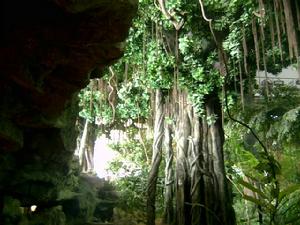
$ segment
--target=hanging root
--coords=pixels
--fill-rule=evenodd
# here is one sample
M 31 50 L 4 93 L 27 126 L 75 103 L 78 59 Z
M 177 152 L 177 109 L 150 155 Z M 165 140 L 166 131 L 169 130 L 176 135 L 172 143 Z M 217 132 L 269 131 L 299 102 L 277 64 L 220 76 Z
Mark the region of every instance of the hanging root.
M 288 41 L 290 58 L 292 60 L 293 58 L 297 59 L 299 55 L 298 50 L 298 46 L 295 29 L 291 5 L 290 1 L 288 1 L 284 0 L 283 3 L 284 12 L 285 16 L 285 22 L 287 30 Z
M 111 83 L 112 80 L 115 76 L 115 74 L 112 68 L 113 67 L 109 67 L 109 70 L 111 74 L 111 76 L 108 81 L 109 88 L 111 89 L 108 96 L 108 100 L 110 105 L 112 109 L 113 114 L 112 117 L 113 115 L 112 122 L 110 123 L 114 123 L 115 119 L 115 107 L 114 100 L 115 100 L 113 95 L 112 95 L 115 90 Z
M 242 121 L 239 120 L 234 118 L 229 111 L 228 102 L 227 90 L 225 88 L 225 106 L 228 117 L 233 121 L 238 123 L 243 126 L 247 128 L 252 134 L 259 143 L 260 145 L 263 149 L 266 155 L 270 162 L 272 160 L 270 155 L 266 147 L 254 131 L 250 126 Z M 223 48 L 219 45 L 215 37 L 215 34 L 212 28 L 212 19 L 208 19 L 205 14 L 203 5 L 202 0 L 199 0 L 200 5 L 203 18 L 208 22 L 211 29 L 212 37 L 213 35 L 214 39 L 216 42 L 215 44 L 220 48 L 222 60 L 224 64 L 226 73 L 225 80 L 226 83 L 226 78 L 230 77 L 226 75 L 230 74 L 229 73 L 228 66 L 226 62 L 225 55 Z
M 255 52 L 256 56 L 256 61 L 257 69 L 259 72 L 260 68 L 260 53 L 258 39 L 257 31 L 256 22 L 255 18 L 252 18 L 252 31 L 254 39 Z
M 275 20 L 276 26 L 276 30 L 278 42 L 278 46 L 280 51 L 281 62 L 283 62 L 283 51 L 281 41 L 282 43 L 281 38 L 281 34 L 279 20 L 279 14 L 278 9 L 279 11 L 279 6 L 277 0 L 275 0 L 274 3 Z

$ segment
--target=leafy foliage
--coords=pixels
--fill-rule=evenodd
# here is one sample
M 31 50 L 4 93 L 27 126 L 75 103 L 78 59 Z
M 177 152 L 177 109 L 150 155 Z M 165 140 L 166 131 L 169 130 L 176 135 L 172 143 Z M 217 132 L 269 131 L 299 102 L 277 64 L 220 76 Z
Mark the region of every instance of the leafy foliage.
M 148 92 L 145 92 L 146 87 L 142 80 L 138 79 L 134 79 L 132 82 L 128 82 L 123 84 L 121 88 L 119 89 L 118 94 L 119 101 L 117 107 L 117 113 L 121 119 L 125 120 L 129 118 L 133 120 L 144 119 L 148 117 L 149 113 L 149 104 L 150 96 Z
M 271 155 L 273 161 L 267 159 L 259 144 L 252 134 L 246 129 L 239 125 L 228 123 L 225 131 L 228 136 L 225 144 L 225 148 L 228 153 L 227 164 L 230 168 L 228 172 L 232 175 L 234 181 L 241 191 L 243 199 L 249 201 L 262 208 L 265 222 L 270 221 L 276 224 L 298 224 L 300 220 L 297 213 L 298 208 L 298 199 L 292 199 L 299 190 L 299 185 L 292 184 L 299 181 L 299 169 L 294 162 L 298 140 L 295 136 L 297 136 L 299 131 L 298 117 L 299 105 L 299 91 L 293 87 L 285 86 L 281 86 L 272 88 L 272 97 L 271 101 L 267 102 L 263 99 L 258 100 L 247 107 L 246 113 L 237 113 L 236 117 L 241 117 L 251 125 L 260 137 L 266 137 L 262 139 Z M 286 215 L 291 207 L 290 221 Z M 276 181 L 271 175 L 273 170 L 276 174 Z M 250 179 L 253 182 L 245 181 L 245 177 Z M 248 189 L 247 195 L 243 190 Z M 274 182 L 279 182 L 277 187 Z M 248 194 L 249 190 L 251 194 Z M 287 202 L 291 205 L 286 204 Z
M 90 83 L 90 85 L 80 91 L 79 96 L 80 101 L 79 104 L 81 111 L 79 112 L 79 116 L 89 120 L 90 122 L 94 122 L 96 118 L 96 117 L 100 117 L 102 120 L 104 124 L 110 123 L 108 122 L 112 120 L 112 111 L 109 106 L 105 99 L 104 93 L 101 92 L 101 90 L 93 90 L 93 88 Z
M 130 141 L 123 144 L 117 144 L 110 146 L 119 153 L 119 156 L 110 163 L 109 169 L 118 179 L 114 180 L 120 194 L 120 206 L 123 208 L 128 209 L 128 208 L 132 209 L 136 208 L 137 209 L 145 207 L 145 188 L 147 184 L 148 166 L 146 160 L 145 153 L 142 145 L 137 141 Z

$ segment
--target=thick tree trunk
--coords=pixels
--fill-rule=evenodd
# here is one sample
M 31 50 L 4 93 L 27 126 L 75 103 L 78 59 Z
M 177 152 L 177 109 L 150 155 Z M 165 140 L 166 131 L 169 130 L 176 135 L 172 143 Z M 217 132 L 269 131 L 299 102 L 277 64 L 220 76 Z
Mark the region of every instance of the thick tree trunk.
M 165 170 L 165 192 L 164 197 L 165 195 L 164 210 L 164 223 L 169 225 L 173 223 L 174 219 L 173 197 L 174 191 L 174 177 L 172 165 L 173 165 L 173 153 L 172 144 L 171 125 L 167 123 L 169 122 L 165 122 L 164 139 L 165 159 L 166 163 Z
M 161 90 L 157 89 L 156 91 L 155 106 L 155 114 L 154 131 L 153 150 L 151 167 L 150 172 L 148 177 L 147 194 L 147 225 L 155 225 L 155 206 L 156 188 L 159 169 L 160 164 L 162 159 L 162 144 L 163 138 L 164 116 L 164 112 L 162 94 Z
M 184 203 L 189 202 L 189 184 L 188 186 L 189 180 L 188 181 L 189 173 L 189 169 L 187 156 L 188 152 L 188 138 L 190 135 L 190 123 L 188 115 L 186 108 L 187 107 L 186 98 L 185 94 L 181 93 L 180 98 L 179 114 L 178 118 L 176 140 L 177 138 L 177 149 L 176 172 L 176 199 L 177 225 L 188 225 L 190 219 L 189 210 L 189 206 Z
M 223 134 L 220 128 L 221 127 L 219 123 L 219 118 L 217 118 L 216 121 L 209 124 L 209 131 L 208 135 L 210 136 L 210 142 L 211 142 L 209 151 L 211 156 L 212 170 L 214 188 L 215 204 L 216 214 L 221 221 L 225 223 L 226 219 L 225 194 L 226 196 L 225 189 L 225 173 L 222 147 L 223 145 Z M 211 99 L 206 105 L 207 117 L 213 118 L 215 116 L 219 116 L 218 112 L 215 111 L 215 102 Z M 220 204 L 216 204 L 217 201 Z
M 191 225 L 197 225 L 201 224 L 201 212 L 204 210 L 200 207 L 201 201 L 201 197 L 200 193 L 201 189 L 201 183 L 203 183 L 203 179 L 201 175 L 201 170 L 200 163 L 203 162 L 203 158 L 200 152 L 202 137 L 200 118 L 199 117 L 195 111 L 193 111 L 190 118 L 192 126 L 193 126 L 192 131 L 192 136 L 190 140 L 189 157 L 190 170 L 191 178 L 191 193 L 190 191 L 191 199 L 191 206 L 192 204 L 191 213 Z
M 235 217 L 233 209 L 231 196 L 228 187 L 225 172 L 223 149 L 224 136 L 222 127 L 221 116 L 221 106 L 220 101 L 215 93 L 206 97 L 205 102 L 205 115 L 201 119 L 194 110 L 186 101 L 186 95 L 180 93 L 179 106 L 179 110 L 176 127 L 176 208 L 176 225 L 235 225 Z
M 223 150 L 224 135 L 223 133 L 221 121 L 221 107 L 219 99 L 216 95 L 213 94 L 207 97 L 205 105 L 206 111 L 206 121 L 203 121 L 203 139 L 202 148 L 204 155 L 205 167 L 204 178 L 204 203 L 203 201 L 206 219 L 206 223 L 202 222 L 201 224 L 210 225 L 217 225 L 221 224 L 226 225 L 230 225 L 235 224 L 235 218 L 232 203 L 231 195 L 228 188 L 225 172 Z
M 214 203 L 213 186 L 213 182 L 211 170 L 211 154 L 209 150 L 210 143 L 209 128 L 209 127 L 205 118 L 203 118 L 202 125 L 202 130 L 203 134 L 202 145 L 200 151 L 202 151 L 203 161 L 199 164 L 201 165 L 203 169 L 202 173 L 203 179 L 203 191 L 201 192 L 202 200 L 200 208 L 201 207 L 202 207 L 204 212 L 202 214 L 203 217 L 201 225 L 209 225 L 213 224 L 213 217 L 211 212 L 213 212 Z

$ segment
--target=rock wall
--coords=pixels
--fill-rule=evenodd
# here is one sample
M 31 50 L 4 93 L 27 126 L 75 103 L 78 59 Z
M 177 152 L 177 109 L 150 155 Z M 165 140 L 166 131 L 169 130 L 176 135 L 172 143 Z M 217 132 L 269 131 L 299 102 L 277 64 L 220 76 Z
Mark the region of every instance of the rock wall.
M 0 203 L 0 212 L 2 212 L 5 195 L 18 200 L 22 206 L 29 206 L 33 204 L 43 204 L 56 198 L 59 189 L 67 183 L 66 178 L 70 172 L 70 163 L 75 147 L 74 119 L 77 112 L 77 104 L 73 94 L 88 84 L 89 74 L 94 70 L 100 71 L 106 66 L 122 56 L 124 41 L 127 36 L 131 21 L 137 9 L 137 0 L 29 0 L 25 1 L 13 0 L 2 0 L 0 4 L 1 12 L 0 59 Z M 0 224 L 4 222 L 0 218 Z

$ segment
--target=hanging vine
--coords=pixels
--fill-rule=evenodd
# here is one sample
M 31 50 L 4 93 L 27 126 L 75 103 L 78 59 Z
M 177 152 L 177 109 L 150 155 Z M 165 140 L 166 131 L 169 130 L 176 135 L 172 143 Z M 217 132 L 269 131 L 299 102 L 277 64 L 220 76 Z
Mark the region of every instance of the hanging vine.
M 293 58 L 298 59 L 299 54 L 298 51 L 298 46 L 295 29 L 294 22 L 293 14 L 292 13 L 290 0 L 283 0 L 283 4 L 285 17 L 285 24 L 287 28 L 287 33 L 289 49 L 289 54 L 291 61 Z

